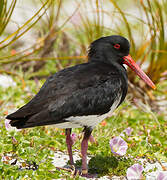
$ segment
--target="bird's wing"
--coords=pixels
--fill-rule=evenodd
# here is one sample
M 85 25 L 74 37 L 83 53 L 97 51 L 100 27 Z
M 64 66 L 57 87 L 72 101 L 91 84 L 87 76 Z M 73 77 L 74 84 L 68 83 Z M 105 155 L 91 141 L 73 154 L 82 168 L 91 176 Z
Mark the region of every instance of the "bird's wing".
M 78 116 L 94 114 L 102 114 L 109 111 L 111 106 L 121 91 L 122 83 L 118 73 L 112 68 L 107 66 L 95 65 L 92 63 L 83 64 L 62 70 L 49 78 L 47 80 L 42 87 L 37 95 L 27 104 L 14 113 L 8 116 L 7 118 L 13 120 L 11 124 L 20 128 L 51 124 L 61 123 L 67 118 L 71 116 Z

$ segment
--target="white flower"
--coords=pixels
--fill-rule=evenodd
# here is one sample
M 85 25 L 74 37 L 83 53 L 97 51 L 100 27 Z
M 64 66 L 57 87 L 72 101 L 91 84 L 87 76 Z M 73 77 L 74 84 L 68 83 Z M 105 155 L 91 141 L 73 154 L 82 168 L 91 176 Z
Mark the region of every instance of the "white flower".
M 11 126 L 10 124 L 10 120 L 5 120 L 5 127 L 7 131 L 20 131 L 20 130 L 16 128 Z
M 144 169 L 143 166 L 137 163 L 133 165 L 127 169 L 127 179 L 130 180 L 139 180 L 143 178 L 143 177 L 142 173 Z
M 127 143 L 120 137 L 114 137 L 114 138 L 110 140 L 110 145 L 112 153 L 114 153 L 114 154 L 122 156 L 125 155 L 128 147 Z
M 0 75 L 0 86 L 4 88 L 7 88 L 11 86 L 16 86 L 16 84 L 10 76 L 4 75 Z
M 131 136 L 131 134 L 133 130 L 131 127 L 129 127 L 125 129 L 120 135 L 121 137 L 125 137 L 125 133 L 127 136 Z
M 125 129 L 125 132 L 127 136 L 130 136 L 133 130 L 131 127 L 129 127 Z
M 167 171 L 162 171 L 160 172 L 159 173 L 157 177 L 157 180 L 167 180 Z

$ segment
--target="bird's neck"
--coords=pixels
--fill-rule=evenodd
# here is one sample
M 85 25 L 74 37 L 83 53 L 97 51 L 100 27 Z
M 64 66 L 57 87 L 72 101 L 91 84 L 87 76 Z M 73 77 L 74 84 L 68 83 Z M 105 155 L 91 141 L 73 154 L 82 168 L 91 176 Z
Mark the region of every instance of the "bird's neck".
M 127 78 L 127 73 L 125 67 L 124 68 L 123 64 L 119 64 L 118 62 L 114 60 L 114 57 L 112 61 L 112 58 L 104 57 L 103 55 L 103 57 L 97 54 L 95 55 L 97 56 L 89 57 L 88 55 L 88 62 L 93 63 L 99 63 L 107 65 L 106 64 L 109 66 L 113 66 L 112 67 L 114 66 L 116 70 L 117 69 L 120 73 L 121 74 L 125 74 Z

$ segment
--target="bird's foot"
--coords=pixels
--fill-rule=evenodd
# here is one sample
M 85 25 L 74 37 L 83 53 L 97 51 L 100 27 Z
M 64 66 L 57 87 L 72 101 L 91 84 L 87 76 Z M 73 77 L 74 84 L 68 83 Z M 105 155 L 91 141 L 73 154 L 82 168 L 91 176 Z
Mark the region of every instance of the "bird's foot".
M 84 177 L 89 178 L 97 178 L 97 175 L 95 174 L 83 174 L 80 176 Z
M 71 168 L 58 167 L 55 168 L 60 171 L 60 170 L 64 170 L 70 172 L 72 171 Z
M 95 178 L 98 176 L 95 174 L 88 174 L 88 170 L 81 170 L 81 171 L 78 169 L 74 168 L 72 172 L 70 177 L 73 178 L 81 176 L 83 177 L 90 178 Z
M 79 176 L 80 175 L 80 171 L 75 168 L 75 166 L 73 166 L 73 168 L 71 172 L 70 178 L 74 178 Z
M 86 169 L 87 170 L 82 170 L 80 175 L 83 177 L 90 178 L 96 178 L 98 176 L 95 174 L 88 174 L 88 170 Z
M 90 178 L 96 178 L 97 176 L 97 174 L 88 174 L 88 170 L 82 170 L 76 169 L 74 165 L 72 165 L 68 168 L 60 167 L 56 167 L 57 170 L 62 170 L 66 171 L 71 172 L 70 178 L 73 178 L 81 176 L 83 177 Z

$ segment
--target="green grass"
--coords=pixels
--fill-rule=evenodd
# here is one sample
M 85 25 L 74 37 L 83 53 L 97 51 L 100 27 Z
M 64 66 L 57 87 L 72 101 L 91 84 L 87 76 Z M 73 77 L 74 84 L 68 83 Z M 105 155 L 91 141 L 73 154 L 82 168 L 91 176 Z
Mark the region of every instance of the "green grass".
M 100 124 L 94 129 L 93 134 L 98 144 L 89 144 L 88 153 L 91 158 L 89 164 L 89 173 L 98 173 L 99 176 L 107 175 L 111 176 L 116 175 L 126 175 L 126 169 L 143 157 L 149 161 L 160 160 L 167 160 L 167 155 L 166 151 L 167 143 L 166 137 L 167 131 L 167 122 L 162 114 L 159 115 L 148 112 L 143 112 L 142 110 L 138 109 L 127 100 L 113 113 L 113 116 L 107 120 L 104 126 Z M 65 178 L 69 176 L 69 172 L 63 171 L 58 171 L 52 164 L 52 158 L 56 150 L 66 152 L 65 136 L 62 130 L 50 126 L 26 129 L 19 131 L 14 131 L 8 132 L 5 128 L 4 122 L 5 120 L 5 115 L 13 110 L 18 108 L 28 102 L 38 91 L 45 79 L 41 80 L 37 83 L 33 80 L 28 80 L 27 75 L 23 76 L 20 70 L 19 74 L 25 81 L 26 86 L 24 90 L 21 81 L 15 77 L 13 78 L 17 84 L 16 86 L 6 89 L 0 88 L 1 109 L 0 114 L 1 118 L 0 125 L 1 136 L 0 141 L 0 154 L 1 158 L 4 156 L 9 156 L 8 159 L 17 159 L 21 162 L 21 166 L 29 166 L 35 163 L 38 167 L 37 170 L 25 170 L 27 169 L 20 170 L 18 165 L 10 165 L 9 161 L 4 162 L 0 161 L 0 177 L 2 178 L 22 179 L 26 174 L 29 178 L 36 179 L 48 179 L 64 177 Z M 119 136 L 127 126 L 133 128 L 132 136 L 125 136 L 124 139 L 128 144 L 128 150 L 125 157 L 114 156 L 111 152 L 109 144 L 110 139 L 115 136 Z M 80 149 L 81 138 L 79 138 L 73 148 L 81 150 Z M 80 129 L 74 129 L 74 132 L 78 134 L 83 131 Z M 81 165 L 81 161 L 77 161 L 75 165 L 79 166 Z M 158 88 L 165 87 L 164 85 Z M 156 123 L 159 122 L 160 126 Z

